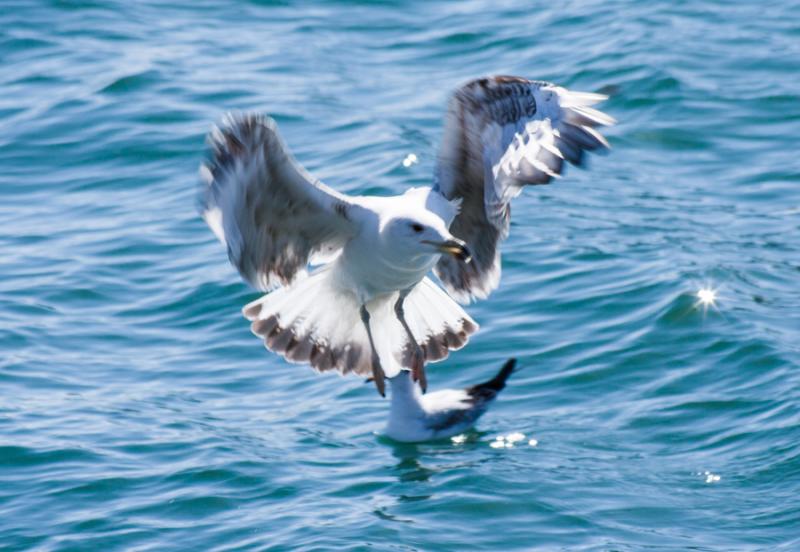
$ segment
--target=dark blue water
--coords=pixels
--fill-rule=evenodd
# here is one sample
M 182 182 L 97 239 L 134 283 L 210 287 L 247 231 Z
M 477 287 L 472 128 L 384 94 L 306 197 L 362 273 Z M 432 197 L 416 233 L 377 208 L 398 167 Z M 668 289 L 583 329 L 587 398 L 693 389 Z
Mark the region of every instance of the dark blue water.
M 142 2 L 11 0 L 0 9 L 0 547 L 6 550 L 773 550 L 800 550 L 800 5 L 796 2 L 379 2 Z M 428 369 L 432 389 L 484 380 L 510 355 L 523 366 L 492 411 L 463 440 L 397 446 L 380 436 L 388 406 L 368 384 L 287 364 L 262 348 L 238 310 L 258 295 L 244 286 L 196 212 L 195 195 L 205 132 L 227 109 L 258 110 L 273 114 L 299 160 L 318 177 L 344 192 L 389 194 L 429 183 L 448 93 L 467 79 L 490 73 L 517 74 L 612 96 L 602 107 L 620 122 L 608 132 L 614 151 L 551 186 L 527 190 L 516 202 L 500 290 L 468 310 L 483 328 L 463 351 Z M 698 306 L 696 292 L 705 286 L 719 290 L 716 307 Z M 510 448 L 497 437 L 523 434 Z M 420 163 L 402 165 L 411 152 Z

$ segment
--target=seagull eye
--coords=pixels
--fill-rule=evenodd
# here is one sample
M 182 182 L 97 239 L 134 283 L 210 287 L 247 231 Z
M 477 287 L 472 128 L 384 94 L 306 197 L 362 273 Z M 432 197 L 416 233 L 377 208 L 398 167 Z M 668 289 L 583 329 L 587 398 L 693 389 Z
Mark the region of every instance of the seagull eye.
M 424 230 L 423 226 L 417 223 L 412 223 L 411 226 L 412 230 L 416 233 L 420 233 Z

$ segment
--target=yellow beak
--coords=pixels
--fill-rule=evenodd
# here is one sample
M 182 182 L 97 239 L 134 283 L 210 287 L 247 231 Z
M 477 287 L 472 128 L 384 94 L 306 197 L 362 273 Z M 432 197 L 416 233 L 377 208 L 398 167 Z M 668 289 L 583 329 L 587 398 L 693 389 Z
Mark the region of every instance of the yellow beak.
M 436 242 L 428 241 L 422 242 L 434 245 L 440 252 L 449 254 L 466 263 L 471 262 L 471 254 L 465 243 L 461 240 L 456 239 L 452 239 L 442 242 Z

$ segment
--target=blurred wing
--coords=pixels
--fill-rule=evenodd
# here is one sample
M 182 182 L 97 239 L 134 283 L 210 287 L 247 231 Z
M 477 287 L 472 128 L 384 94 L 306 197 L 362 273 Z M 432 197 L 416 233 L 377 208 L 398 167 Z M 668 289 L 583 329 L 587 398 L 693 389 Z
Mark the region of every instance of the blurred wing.
M 450 256 L 442 256 L 435 269 L 437 275 L 455 298 L 463 302 L 476 298 L 485 298 L 497 286 L 500 275 L 499 242 L 507 236 L 510 217 L 510 202 L 526 184 L 545 184 L 562 173 L 565 161 L 581 166 L 586 151 L 605 149 L 610 146 L 594 127 L 614 124 L 614 119 L 590 106 L 605 99 L 603 95 L 572 92 L 553 84 L 514 77 L 496 76 L 472 81 L 456 91 L 449 104 L 436 170 L 436 189 L 449 200 L 462 199 L 461 209 L 449 229 L 453 235 L 466 241 L 472 253 L 472 262 L 465 264 Z
M 298 273 L 305 270 L 312 256 L 328 257 L 336 253 L 356 231 L 350 217 L 358 207 L 353 205 L 348 197 L 331 189 L 312 177 L 294 160 L 280 136 L 275 121 L 265 116 L 253 114 L 229 115 L 209 134 L 210 160 L 200 168 L 204 184 L 200 200 L 201 214 L 216 235 L 227 247 L 230 261 L 250 284 L 263 291 L 291 282 Z

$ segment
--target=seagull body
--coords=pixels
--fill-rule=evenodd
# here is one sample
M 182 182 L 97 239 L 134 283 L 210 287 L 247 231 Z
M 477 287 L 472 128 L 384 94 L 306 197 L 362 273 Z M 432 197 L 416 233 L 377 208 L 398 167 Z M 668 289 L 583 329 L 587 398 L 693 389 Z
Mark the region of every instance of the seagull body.
M 404 370 L 390 380 L 390 412 L 385 434 L 395 440 L 403 442 L 418 442 L 446 438 L 459 434 L 472 427 L 479 417 L 483 415 L 505 385 L 507 379 L 514 370 L 516 359 L 511 359 L 505 363 L 496 376 L 489 381 L 464 389 L 449 389 L 423 394 L 410 373 Z
M 351 201 L 361 209 L 353 209 L 353 214 L 360 231 L 343 247 L 340 257 L 335 261 L 336 270 L 342 274 L 351 288 L 363 303 L 397 291 L 411 288 L 418 283 L 434 268 L 441 252 L 441 245 L 451 241 L 454 248 L 461 247 L 449 233 L 447 227 L 456 214 L 456 206 L 429 188 L 412 188 L 400 196 L 384 197 L 354 197 Z M 396 238 L 395 234 L 412 233 L 419 236 L 420 241 L 428 240 L 433 243 L 428 251 L 418 249 L 416 242 L 410 242 L 411 247 L 404 248 L 407 242 Z M 415 231 L 412 224 L 426 224 L 422 231 Z M 399 228 L 390 227 L 396 224 Z
M 291 156 L 272 119 L 256 114 L 230 115 L 209 136 L 210 160 L 200 168 L 205 185 L 201 199 L 201 212 L 207 223 L 227 248 L 229 259 L 246 281 L 267 294 L 242 309 L 254 333 L 263 339 L 266 347 L 292 362 L 309 363 L 317 370 L 371 375 L 381 395 L 385 394 L 385 378 L 395 378 L 407 369 L 425 392 L 425 363 L 445 359 L 451 350 L 461 349 L 478 326 L 452 298 L 464 303 L 487 296 L 498 285 L 500 274 L 499 244 L 508 234 L 511 200 L 528 184 L 545 184 L 562 172 L 565 160 L 579 166 L 586 152 L 609 147 L 595 127 L 614 123 L 613 119 L 589 106 L 606 98 L 597 94 L 575 93 L 549 83 L 513 77 L 492 77 L 472 81 L 456 91 L 451 99 L 432 187 L 414 188 L 394 197 L 347 196 L 328 187 L 307 173 Z M 433 270 L 447 292 L 426 276 Z

